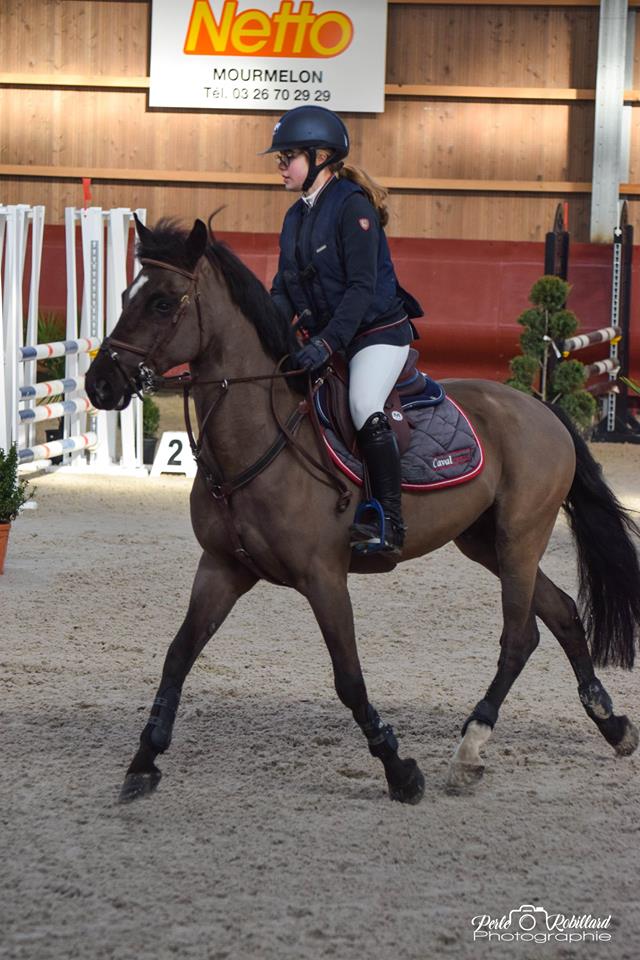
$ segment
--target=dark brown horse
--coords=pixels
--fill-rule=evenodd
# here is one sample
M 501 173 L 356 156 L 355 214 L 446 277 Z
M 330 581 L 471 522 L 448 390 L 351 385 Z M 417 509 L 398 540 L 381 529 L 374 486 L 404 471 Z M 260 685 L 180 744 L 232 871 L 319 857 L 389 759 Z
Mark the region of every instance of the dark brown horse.
M 202 435 L 201 460 L 191 496 L 192 527 L 203 550 L 184 623 L 169 647 L 158 692 L 120 795 L 126 801 L 153 789 L 161 776 L 154 759 L 168 748 L 183 684 L 193 663 L 236 603 L 262 577 L 295 589 L 309 599 L 333 663 L 336 692 L 366 736 L 371 753 L 382 761 L 392 799 L 415 804 L 423 794 L 424 780 L 414 760 L 399 758 L 397 739 L 369 702 L 358 655 L 347 578 L 350 570 L 376 570 L 373 560 L 351 558 L 348 533 L 353 511 L 336 509 L 336 492 L 307 457 L 318 458 L 317 439 L 308 417 L 300 415 L 301 398 L 292 380 L 273 378 L 276 362 L 293 350 L 292 333 L 255 277 L 225 246 L 209 238 L 205 225 L 197 220 L 190 235 L 165 222 L 153 231 L 138 225 L 141 273 L 124 295 L 122 316 L 86 375 L 87 392 L 98 409 L 120 408 L 156 375 L 187 361 L 192 366 L 194 402 Z M 485 447 L 486 468 L 465 485 L 403 497 L 408 532 L 402 560 L 414 559 L 453 540 L 462 552 L 500 577 L 504 621 L 496 676 L 466 721 L 449 770 L 450 789 L 468 788 L 483 774 L 479 748 L 488 740 L 504 699 L 538 643 L 537 617 L 549 627 L 571 662 L 583 708 L 618 754 L 631 754 L 638 744 L 638 733 L 627 717 L 615 715 L 608 695 L 595 675 L 593 663 L 632 667 L 640 612 L 640 571 L 631 536 L 638 532 L 608 488 L 586 445 L 557 412 L 511 388 L 492 382 L 451 380 L 445 389 L 467 412 Z M 581 620 L 575 602 L 548 579 L 538 566 L 561 507 L 569 514 L 579 556 Z M 278 423 L 286 420 L 297 447 L 287 441 Z

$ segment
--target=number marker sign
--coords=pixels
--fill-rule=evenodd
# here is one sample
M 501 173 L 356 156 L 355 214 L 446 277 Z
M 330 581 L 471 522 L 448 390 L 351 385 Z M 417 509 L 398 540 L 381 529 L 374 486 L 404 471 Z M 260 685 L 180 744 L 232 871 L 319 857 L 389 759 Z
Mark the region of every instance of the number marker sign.
M 156 477 L 164 473 L 184 474 L 189 478 L 194 478 L 198 469 L 194 461 L 186 432 L 178 432 L 164 431 L 161 438 L 150 473 L 150 477 Z

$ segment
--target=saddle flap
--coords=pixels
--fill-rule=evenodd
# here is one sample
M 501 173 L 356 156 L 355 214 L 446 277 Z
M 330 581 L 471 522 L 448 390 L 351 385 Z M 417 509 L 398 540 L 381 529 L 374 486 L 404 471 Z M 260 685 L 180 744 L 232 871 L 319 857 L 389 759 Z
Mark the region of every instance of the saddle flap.
M 411 442 L 412 422 L 406 411 L 414 407 L 430 406 L 440 403 L 445 396 L 441 386 L 416 369 L 419 356 L 417 349 L 411 348 L 397 383 L 384 404 L 384 411 L 396 436 L 401 456 L 407 450 Z M 317 395 L 318 412 L 325 425 L 330 427 L 350 452 L 357 451 L 356 431 L 351 418 L 348 395 L 348 366 L 344 356 L 335 353 L 324 377 L 324 383 Z
M 325 388 L 323 392 L 323 412 L 337 434 L 349 451 L 355 452 L 357 448 L 356 433 L 350 413 L 348 393 L 348 367 L 343 358 L 338 355 L 332 359 L 332 363 L 325 376 Z

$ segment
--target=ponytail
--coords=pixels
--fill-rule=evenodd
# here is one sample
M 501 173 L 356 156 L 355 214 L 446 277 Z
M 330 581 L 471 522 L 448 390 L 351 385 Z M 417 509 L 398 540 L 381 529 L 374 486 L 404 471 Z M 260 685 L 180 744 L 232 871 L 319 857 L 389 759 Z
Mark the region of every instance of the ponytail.
M 330 166 L 338 178 L 348 179 L 358 185 L 363 191 L 377 212 L 382 227 L 386 226 L 389 220 L 389 214 L 385 201 L 388 195 L 388 191 L 376 182 L 361 168 L 341 163 Z

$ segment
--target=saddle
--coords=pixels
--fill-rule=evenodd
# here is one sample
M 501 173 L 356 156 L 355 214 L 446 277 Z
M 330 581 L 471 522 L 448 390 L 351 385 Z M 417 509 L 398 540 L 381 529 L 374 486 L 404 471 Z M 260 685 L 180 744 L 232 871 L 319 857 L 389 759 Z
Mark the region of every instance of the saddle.
M 408 410 L 439 405 L 444 400 L 445 393 L 441 385 L 415 368 L 420 354 L 411 347 L 407 360 L 398 380 L 383 406 L 389 422 L 396 435 L 401 457 L 410 446 L 413 423 L 406 414 Z M 353 454 L 357 451 L 356 431 L 351 418 L 348 395 L 348 365 L 344 358 L 337 354 L 333 358 L 323 377 L 324 382 L 315 395 L 316 407 L 321 423 L 335 434 L 347 450 Z

